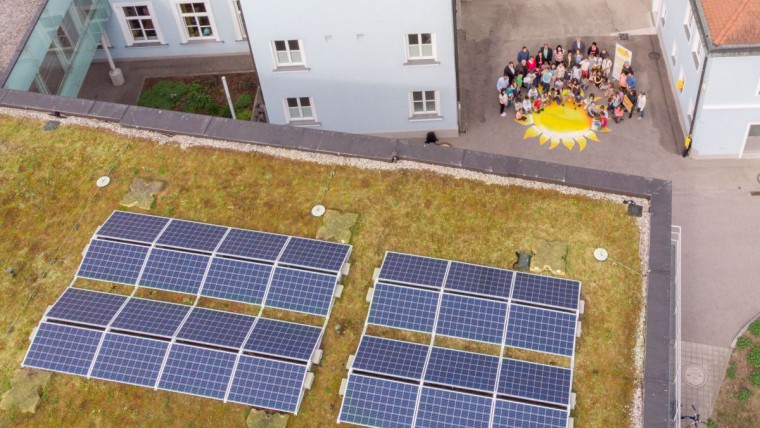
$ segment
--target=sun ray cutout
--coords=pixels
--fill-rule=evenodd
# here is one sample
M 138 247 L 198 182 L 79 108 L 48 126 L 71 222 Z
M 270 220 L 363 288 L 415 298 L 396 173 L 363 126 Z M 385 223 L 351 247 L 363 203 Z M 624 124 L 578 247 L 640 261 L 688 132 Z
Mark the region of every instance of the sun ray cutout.
M 595 131 L 593 118 L 589 117 L 584 109 L 577 107 L 571 102 L 561 104 L 553 103 L 545 107 L 541 113 L 534 113 L 527 116 L 527 120 L 523 122 L 518 122 L 528 127 L 523 135 L 523 139 L 538 137 L 541 146 L 550 141 L 549 150 L 554 149 L 561 144 L 571 151 L 577 144 L 579 151 L 584 151 L 589 140 L 599 142 L 597 132 L 610 132 L 607 128 Z

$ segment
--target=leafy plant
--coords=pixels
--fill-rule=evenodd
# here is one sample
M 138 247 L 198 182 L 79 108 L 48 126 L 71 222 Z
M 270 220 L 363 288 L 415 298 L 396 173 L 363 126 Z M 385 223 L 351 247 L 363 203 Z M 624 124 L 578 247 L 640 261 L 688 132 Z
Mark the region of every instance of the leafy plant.
M 750 365 L 754 367 L 760 368 L 760 345 L 755 345 L 747 355 L 747 360 Z
M 249 109 L 244 109 L 246 110 L 236 111 L 236 115 L 238 120 L 250 121 L 252 116 L 252 111 Z
M 137 103 L 139 106 L 156 108 L 160 109 L 169 110 L 174 109 L 182 97 L 188 90 L 188 85 L 184 83 L 166 80 L 155 84 L 141 93 Z
M 198 112 L 201 110 L 208 113 L 210 109 L 213 110 L 216 103 L 212 97 L 206 93 L 198 91 L 188 93 L 184 101 L 183 111 L 193 113 Z
M 250 107 L 253 103 L 252 96 L 248 93 L 244 93 L 244 94 L 237 98 L 237 99 L 234 103 L 234 107 L 236 111 Z
M 760 369 L 755 369 L 757 370 L 753 370 L 749 376 L 750 383 L 754 386 L 756 387 L 760 387 Z
M 749 400 L 753 394 L 750 390 L 746 388 L 742 388 L 737 394 L 737 398 L 741 401 L 745 402 Z
M 742 336 L 737 339 L 736 346 L 739 349 L 743 349 L 748 347 L 752 345 L 753 344 L 752 340 L 746 337 Z
M 733 363 L 730 363 L 728 369 L 727 367 L 726 376 L 727 378 L 732 380 L 736 378 L 736 369 L 737 367 L 735 362 L 731 362 Z
M 760 318 L 759 318 L 755 320 L 749 325 L 748 329 L 751 334 L 756 337 L 760 337 Z

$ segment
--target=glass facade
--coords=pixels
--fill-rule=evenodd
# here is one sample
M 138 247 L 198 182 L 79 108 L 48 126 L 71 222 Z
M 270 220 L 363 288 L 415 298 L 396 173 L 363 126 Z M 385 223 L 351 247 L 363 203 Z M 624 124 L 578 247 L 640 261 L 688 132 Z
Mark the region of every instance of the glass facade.
M 6 82 L 5 88 L 74 97 L 78 94 L 111 13 L 108 0 L 49 0 Z

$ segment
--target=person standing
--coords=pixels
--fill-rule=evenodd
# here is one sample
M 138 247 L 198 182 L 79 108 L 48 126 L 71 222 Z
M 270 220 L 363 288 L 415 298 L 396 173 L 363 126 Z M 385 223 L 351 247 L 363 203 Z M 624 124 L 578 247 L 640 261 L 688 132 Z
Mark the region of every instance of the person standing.
M 553 60 L 553 52 L 548 43 L 545 43 L 540 51 L 543 57 L 547 64 L 551 64 Z
M 638 95 L 636 90 L 632 90 L 628 92 L 627 97 L 630 102 L 631 109 L 630 107 L 630 109 L 628 118 L 631 119 L 638 101 Z
M 599 49 L 596 42 L 594 40 L 590 46 L 587 51 L 587 56 L 595 55 L 599 55 Z
M 510 61 L 507 67 L 505 67 L 504 71 L 504 75 L 508 76 L 510 81 L 511 82 L 513 82 L 517 72 L 515 67 L 514 62 Z
M 503 90 L 504 90 L 509 86 L 510 80 L 508 76 L 504 75 L 497 80 L 496 88 L 499 93 Z
M 627 74 L 626 81 L 626 85 L 629 89 L 630 90 L 635 90 L 637 85 L 637 79 L 633 70 L 632 69 L 628 75 Z
M 557 45 L 553 55 L 555 64 L 558 65 L 562 63 L 564 61 L 565 57 L 565 52 L 562 46 L 561 45 Z
M 582 41 L 580 36 L 577 36 L 575 42 L 573 42 L 571 49 L 573 52 L 577 50 L 584 52 L 586 51 L 586 46 L 584 42 Z
M 519 63 L 526 59 L 526 61 L 529 59 L 530 55 L 528 48 L 524 45 L 521 50 L 521 51 L 518 52 L 517 57 L 517 62 Z
M 509 107 L 508 103 L 509 103 L 508 95 L 506 94 L 506 90 L 502 89 L 499 95 L 500 112 L 500 116 L 502 117 L 506 117 L 505 108 Z
M 643 92 L 638 96 L 637 102 L 636 104 L 637 110 L 640 114 L 638 118 L 639 120 L 643 118 L 646 105 L 646 94 L 647 93 Z

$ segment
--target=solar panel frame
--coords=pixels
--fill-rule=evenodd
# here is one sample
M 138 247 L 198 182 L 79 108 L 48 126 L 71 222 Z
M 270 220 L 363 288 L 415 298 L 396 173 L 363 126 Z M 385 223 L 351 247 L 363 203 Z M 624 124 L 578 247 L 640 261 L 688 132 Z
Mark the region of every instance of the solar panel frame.
M 278 266 L 275 270 L 267 290 L 265 305 L 271 307 L 320 316 L 325 316 L 329 313 L 338 279 L 338 275 L 307 271 Z
M 96 231 L 95 236 L 149 244 L 153 243 L 170 220 L 168 218 L 136 213 L 114 210 L 104 224 Z
M 474 428 L 489 428 L 492 401 L 492 397 L 487 397 L 425 386 L 422 389 L 415 423 L 415 427 L 446 428 L 459 428 L 463 427 Z
M 415 407 L 419 389 L 417 384 L 404 383 L 396 381 L 372 377 L 351 373 L 348 379 L 348 385 L 342 401 L 338 422 L 344 422 L 367 426 L 381 426 L 385 428 L 407 428 L 412 426 Z M 382 398 L 382 400 L 373 399 L 373 397 Z
M 547 403 L 568 406 L 570 401 L 572 378 L 572 370 L 567 368 L 554 366 L 514 359 L 504 357 L 498 387 L 498 394 L 535 401 L 539 401 Z
M 579 281 L 542 275 L 538 275 L 522 272 L 518 272 L 516 276 L 514 288 L 512 296 L 512 300 L 524 302 L 530 304 L 538 304 L 543 306 L 565 310 L 577 311 L 579 306 L 581 286 Z
M 444 293 L 441 303 L 436 328 L 436 334 L 446 336 L 499 345 L 501 344 L 508 303 L 494 300 Z
M 506 300 L 510 296 L 513 271 L 491 267 L 484 266 L 452 261 L 446 278 L 445 289 L 448 291 L 457 291 L 486 297 Z
M 321 342 L 323 331 L 322 327 L 316 327 L 303 324 L 265 318 L 260 317 L 246 341 L 244 350 L 259 354 L 305 361 L 310 361 L 313 354 Z
M 304 382 L 307 371 L 307 365 L 246 355 L 241 355 L 234 374 L 226 399 L 230 401 L 253 406 L 266 408 L 295 414 L 299 407 L 304 389 Z
M 237 354 L 185 344 L 175 343 L 169 351 L 164 366 L 158 385 L 159 389 L 192 395 L 222 400 L 225 396 L 229 381 L 232 374 Z M 213 367 L 215 371 L 202 370 L 203 367 Z
M 216 251 L 217 254 L 268 262 L 275 262 L 289 237 L 286 235 L 275 234 L 266 232 L 232 228 Z
M 422 377 L 428 352 L 430 346 L 410 342 L 378 337 L 376 336 L 363 335 L 353 361 L 352 370 L 365 372 L 419 381 Z
M 573 314 L 564 312 L 516 304 L 512 304 L 509 313 L 509 320 L 505 346 L 531 350 L 570 357 L 574 354 L 577 314 Z
M 113 321 L 109 327 L 113 330 L 117 330 L 140 334 L 144 334 L 161 337 L 172 338 L 192 306 L 147 299 L 132 297 Z
M 155 384 L 170 344 L 168 341 L 161 341 L 153 339 L 107 332 L 94 363 L 90 376 L 94 378 L 127 384 L 152 388 Z
M 436 312 L 438 308 L 439 292 L 377 282 L 374 288 L 374 292 L 367 319 L 367 323 L 376 325 L 426 333 L 433 333 Z
M 414 255 L 392 252 L 388 251 L 385 255 L 378 278 L 378 282 L 394 283 L 427 287 L 428 288 L 440 289 L 443 285 L 446 272 L 449 262 L 445 260 Z M 410 273 L 408 271 L 411 266 L 414 266 L 414 272 Z
M 434 383 L 452 387 L 468 389 L 481 392 L 492 393 L 496 386 L 496 381 L 499 362 L 499 358 L 495 356 L 439 347 L 433 347 L 428 361 L 424 379 L 426 383 Z
M 564 428 L 568 426 L 569 411 L 537 405 L 517 402 L 510 400 L 496 399 L 493 423 L 493 427 L 500 426 L 514 428 Z
M 288 241 L 278 260 L 278 264 L 337 273 L 341 271 L 343 265 L 347 261 L 351 251 L 352 246 L 345 244 L 311 239 L 299 237 L 291 237 Z
M 149 257 L 137 286 L 196 295 L 201 286 L 210 258 L 209 256 L 158 248 L 154 248 Z
M 171 221 L 159 238 L 155 241 L 155 245 L 187 250 L 211 253 L 215 250 L 229 228 L 221 226 L 185 220 L 175 219 L 171 219 Z
M 69 287 L 64 292 L 46 313 L 45 318 L 70 322 L 97 327 L 106 327 L 117 313 L 121 307 L 128 298 L 127 296 Z
M 256 317 L 194 306 L 175 336 L 177 340 L 192 342 L 199 344 L 229 348 L 239 350 L 242 346 L 250 329 L 254 324 Z
M 79 277 L 134 286 L 142 269 L 145 260 L 149 252 L 149 247 L 126 243 L 92 239 L 89 243 L 76 274 Z M 103 261 L 111 263 L 104 267 Z
M 22 367 L 31 367 L 50 371 L 83 376 L 87 375 L 104 331 L 66 325 L 49 323 L 43 321 L 38 326 L 31 344 L 22 363 Z

